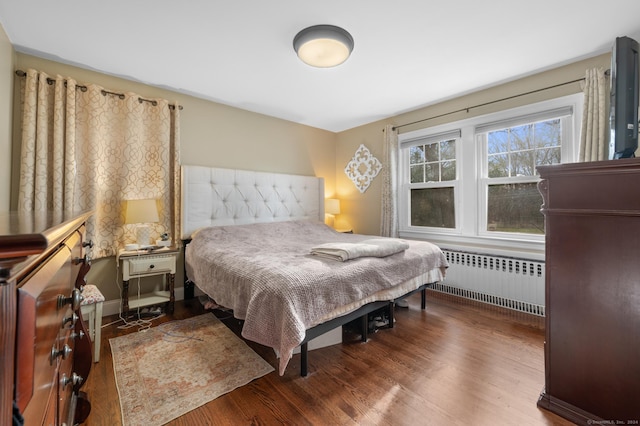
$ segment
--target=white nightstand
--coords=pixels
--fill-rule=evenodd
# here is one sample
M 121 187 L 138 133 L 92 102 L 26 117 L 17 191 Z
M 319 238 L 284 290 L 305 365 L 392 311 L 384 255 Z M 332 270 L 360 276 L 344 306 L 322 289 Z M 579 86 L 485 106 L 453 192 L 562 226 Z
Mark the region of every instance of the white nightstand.
M 179 250 L 173 247 L 150 251 L 144 250 L 128 251 L 120 250 L 117 257 L 117 262 L 122 262 L 122 314 L 126 318 L 129 310 L 144 306 L 154 305 L 166 303 L 168 313 L 172 313 L 174 308 L 175 298 L 175 294 L 174 290 L 177 259 Z M 129 280 L 133 278 L 154 276 L 163 275 L 165 279 L 163 291 L 159 289 L 137 296 L 129 297 Z

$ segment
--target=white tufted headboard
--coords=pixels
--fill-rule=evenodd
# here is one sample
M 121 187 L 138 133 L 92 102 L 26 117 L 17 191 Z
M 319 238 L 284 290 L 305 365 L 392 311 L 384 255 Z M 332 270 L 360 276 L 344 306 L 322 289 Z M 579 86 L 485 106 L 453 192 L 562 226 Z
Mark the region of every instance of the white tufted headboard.
M 204 227 L 219 225 L 234 225 L 251 223 L 309 219 L 324 221 L 324 179 L 315 177 L 195 166 L 182 165 L 182 239 L 190 238 L 193 232 Z

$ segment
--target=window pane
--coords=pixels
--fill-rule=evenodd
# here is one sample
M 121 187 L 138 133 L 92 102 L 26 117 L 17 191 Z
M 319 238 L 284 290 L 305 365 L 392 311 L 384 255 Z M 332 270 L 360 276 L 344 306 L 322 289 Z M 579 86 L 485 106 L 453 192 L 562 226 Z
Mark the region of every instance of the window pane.
M 426 170 L 425 168 L 426 174 L 426 182 L 439 182 L 440 180 L 439 169 L 439 163 L 434 163 L 436 164 L 426 164 Z
M 435 143 L 425 146 L 425 157 L 427 162 L 434 162 L 439 160 L 439 153 L 438 151 L 439 145 L 438 143 Z
M 412 166 L 410 167 L 411 175 L 411 183 L 420 183 L 424 182 L 424 165 L 415 165 L 417 166 Z
M 488 215 L 487 228 L 489 231 L 512 232 L 538 234 L 544 234 L 544 217 L 540 210 L 542 203 L 542 197 L 538 191 L 536 183 L 519 184 L 490 185 L 488 189 Z
M 533 150 L 528 150 L 530 151 L 525 151 L 514 153 L 511 158 L 511 176 L 534 176 L 536 172 L 535 167 L 534 159 L 535 159 Z
M 413 164 L 420 163 L 424 162 L 424 146 L 412 146 L 410 149 L 410 163 Z
M 532 125 L 525 125 L 521 126 L 514 127 L 510 129 L 510 150 L 513 151 L 519 150 L 528 149 L 532 147 Z
M 441 179 L 443 180 L 441 181 L 449 181 L 456 180 L 456 162 L 454 161 L 443 161 L 441 164 L 442 175 Z
M 488 177 L 492 178 L 501 177 L 509 177 L 509 158 L 507 154 L 503 154 L 501 155 L 492 155 L 488 157 Z
M 415 189 L 411 189 L 411 226 L 419 226 L 445 228 L 455 228 L 454 188 L 450 187 L 446 188 L 437 188 Z
M 561 145 L 561 123 L 559 119 L 536 123 L 535 126 L 535 138 L 537 147 L 552 147 Z
M 455 140 L 447 140 L 449 141 L 445 141 L 441 142 L 441 160 L 455 160 Z
M 558 147 L 554 148 L 546 149 L 541 149 L 536 151 L 536 165 L 542 165 L 561 164 L 561 149 Z
M 508 152 L 508 140 L 509 142 L 508 134 L 509 136 L 508 130 L 504 129 L 504 130 L 495 131 L 488 134 L 488 154 L 504 153 Z

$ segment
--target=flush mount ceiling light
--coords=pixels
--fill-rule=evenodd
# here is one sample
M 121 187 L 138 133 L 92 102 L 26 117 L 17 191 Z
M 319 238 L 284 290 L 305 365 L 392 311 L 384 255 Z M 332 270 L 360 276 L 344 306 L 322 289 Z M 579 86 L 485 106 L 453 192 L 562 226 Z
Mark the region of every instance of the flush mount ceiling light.
M 325 68 L 337 66 L 345 61 L 349 57 L 354 46 L 354 41 L 351 35 L 345 30 L 339 27 L 330 25 L 316 25 L 304 29 L 297 34 L 293 41 L 294 49 L 301 60 L 307 64 L 316 67 Z

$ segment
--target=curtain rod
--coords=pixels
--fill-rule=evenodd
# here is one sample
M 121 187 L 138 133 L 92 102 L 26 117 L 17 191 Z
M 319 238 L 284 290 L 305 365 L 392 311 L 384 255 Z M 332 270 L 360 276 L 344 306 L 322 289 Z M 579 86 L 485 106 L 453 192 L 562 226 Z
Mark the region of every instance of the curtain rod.
M 102 89 L 100 93 L 104 96 L 108 95 L 107 94 L 119 97 L 121 99 L 125 99 L 125 94 L 121 93 L 113 92 Z M 157 106 L 157 101 L 153 100 L 145 99 L 139 96 L 138 98 L 139 103 L 147 102 L 152 104 L 153 106 Z M 24 77 L 27 75 L 25 71 L 21 70 L 16 70 L 15 72 L 17 76 Z M 79 84 L 75 86 L 81 90 L 81 91 L 86 92 L 88 86 L 80 85 Z M 55 82 L 55 80 L 47 77 L 47 83 L 51 85 Z M 169 109 L 175 109 L 175 105 L 169 104 Z M 183 105 L 178 105 L 179 109 L 183 111 Z M 66 80 L 65 83 L 66 86 Z
M 393 131 L 403 127 L 415 124 L 449 115 L 461 112 L 468 112 L 472 109 L 485 106 L 504 101 L 531 94 L 579 82 L 584 81 L 585 77 L 542 88 L 518 94 L 495 100 L 452 111 L 412 122 L 391 127 Z M 611 70 L 606 70 L 604 75 L 609 75 Z

